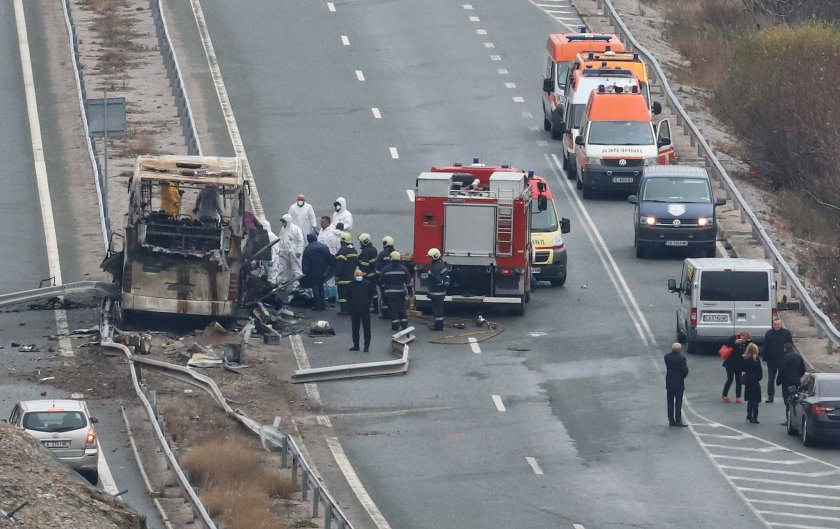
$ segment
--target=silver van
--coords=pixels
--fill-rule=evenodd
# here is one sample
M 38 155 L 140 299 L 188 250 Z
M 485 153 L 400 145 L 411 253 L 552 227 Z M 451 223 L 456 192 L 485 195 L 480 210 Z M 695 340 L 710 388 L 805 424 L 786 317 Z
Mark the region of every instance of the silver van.
M 685 259 L 680 280 L 668 279 L 668 291 L 679 294 L 680 306 L 676 314 L 676 328 L 677 340 L 686 343 L 686 351 L 691 354 L 696 353 L 702 344 L 719 345 L 739 331 L 748 331 L 755 342 L 761 343 L 777 312 L 776 287 L 773 267 L 768 261 L 757 259 L 703 258 L 695 259 Z

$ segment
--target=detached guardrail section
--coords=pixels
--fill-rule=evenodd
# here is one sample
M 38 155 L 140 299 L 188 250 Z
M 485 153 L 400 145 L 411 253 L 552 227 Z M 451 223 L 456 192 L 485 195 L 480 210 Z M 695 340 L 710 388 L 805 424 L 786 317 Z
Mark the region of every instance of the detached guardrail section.
M 718 184 L 725 190 L 728 198 L 740 212 L 741 224 L 751 224 L 753 238 L 763 245 L 765 257 L 771 261 L 780 277 L 782 285 L 789 286 L 793 294 L 802 302 L 800 305 L 809 318 L 809 324 L 817 328 L 818 338 L 826 338 L 826 348 L 829 353 L 833 352 L 834 347 L 840 345 L 840 332 L 826 315 L 821 311 L 797 276 L 782 255 L 756 215 L 749 206 L 698 127 L 694 123 L 676 96 L 669 84 L 665 72 L 654 56 L 637 41 L 624 23 L 610 0 L 597 0 L 598 9 L 608 16 L 615 32 L 629 50 L 638 52 L 654 70 L 651 83 L 659 82 L 665 96 L 665 103 L 677 116 L 677 123 L 689 137 L 691 146 L 697 146 L 697 155 L 704 158 L 713 176 L 717 177 Z

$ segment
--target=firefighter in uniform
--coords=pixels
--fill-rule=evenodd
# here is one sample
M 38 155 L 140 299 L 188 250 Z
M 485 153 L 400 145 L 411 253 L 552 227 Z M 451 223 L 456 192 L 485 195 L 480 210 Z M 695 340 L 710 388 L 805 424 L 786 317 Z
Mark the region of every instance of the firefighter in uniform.
M 360 244 L 359 257 L 359 269 L 363 272 L 365 280 L 371 284 L 372 293 L 370 307 L 370 313 L 378 313 L 378 296 L 376 288 L 377 280 L 376 262 L 377 260 L 377 252 L 375 248 L 371 243 L 371 239 L 370 235 L 366 233 L 361 233 L 358 238 Z
M 390 319 L 390 313 L 387 304 L 387 300 L 382 292 L 381 283 L 381 270 L 387 265 L 390 260 L 390 255 L 395 249 L 394 245 L 395 245 L 394 239 L 390 236 L 385 236 L 382 242 L 383 246 L 383 250 L 378 253 L 375 264 L 376 282 L 379 289 L 380 308 L 381 312 L 380 319 Z
M 429 287 L 428 294 L 431 301 L 434 317 L 434 325 L 431 330 L 440 331 L 444 330 L 444 301 L 450 281 L 449 274 L 449 267 L 442 259 L 440 250 L 436 248 L 431 248 L 427 254 L 432 260 L 431 270 L 429 276 Z
M 383 293 L 383 302 L 387 302 L 391 318 L 392 330 L 396 331 L 408 328 L 408 323 L 406 307 L 406 298 L 412 293 L 411 278 L 408 270 L 401 260 L 400 252 L 394 251 L 390 255 L 390 260 L 381 271 L 380 283 Z
M 348 291 L 354 276 L 355 270 L 358 264 L 358 255 L 356 250 L 352 243 L 352 237 L 349 232 L 343 231 L 340 235 L 341 246 L 336 255 L 336 263 L 335 268 L 336 284 L 338 293 L 339 315 L 349 315 L 348 305 L 349 295 Z

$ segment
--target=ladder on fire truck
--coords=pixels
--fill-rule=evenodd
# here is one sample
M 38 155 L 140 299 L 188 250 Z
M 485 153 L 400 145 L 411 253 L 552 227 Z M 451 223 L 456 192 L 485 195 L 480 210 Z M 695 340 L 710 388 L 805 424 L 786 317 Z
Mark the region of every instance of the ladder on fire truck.
M 513 256 L 513 229 L 514 207 L 514 190 L 510 189 L 508 190 L 502 189 L 498 191 L 497 203 L 496 248 L 496 255 L 508 257 Z

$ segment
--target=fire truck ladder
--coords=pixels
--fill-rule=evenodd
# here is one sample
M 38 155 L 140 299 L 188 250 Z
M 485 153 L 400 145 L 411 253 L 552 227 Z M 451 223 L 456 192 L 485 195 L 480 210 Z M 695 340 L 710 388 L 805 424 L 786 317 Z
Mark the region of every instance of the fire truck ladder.
M 514 202 L 514 190 L 500 190 L 498 195 L 497 218 L 496 253 L 499 256 L 512 256 L 513 252 L 513 224 Z

